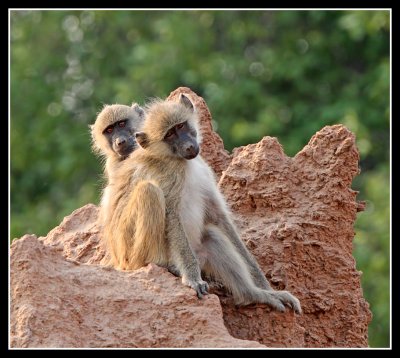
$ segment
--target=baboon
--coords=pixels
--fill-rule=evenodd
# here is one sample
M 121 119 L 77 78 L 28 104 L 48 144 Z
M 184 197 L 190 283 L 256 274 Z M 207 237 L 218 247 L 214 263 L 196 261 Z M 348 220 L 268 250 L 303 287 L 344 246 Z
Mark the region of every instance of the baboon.
M 171 269 L 181 275 L 183 283 L 195 290 L 199 298 L 208 293 L 208 284 L 202 279 L 201 272 L 222 282 L 231 293 L 236 305 L 245 305 L 253 303 L 265 303 L 280 311 L 284 311 L 286 305 L 292 308 L 297 314 L 301 312 L 300 301 L 289 292 L 273 290 L 253 257 L 242 242 L 232 220 L 232 216 L 222 195 L 219 191 L 212 171 L 199 154 L 200 137 L 197 114 L 192 103 L 188 97 L 181 94 L 178 102 L 155 100 L 146 107 L 146 117 L 141 131 L 136 133 L 136 141 L 141 146 L 122 162 L 110 179 L 109 212 L 104 227 L 113 265 L 120 269 L 133 270 L 152 262 Z
M 117 104 L 111 105 L 105 105 L 98 115 L 94 124 L 89 126 L 91 131 L 92 143 L 93 151 L 105 158 L 105 170 L 107 176 L 112 171 L 115 165 L 125 159 L 133 151 L 137 148 L 135 134 L 140 128 L 144 120 L 144 111 L 136 102 L 129 106 Z
M 145 115 L 144 111 L 136 102 L 129 106 L 117 104 L 109 105 L 105 105 L 98 115 L 94 124 L 89 126 L 92 139 L 92 148 L 95 153 L 101 156 L 105 162 L 104 167 L 104 173 L 107 184 L 102 193 L 99 218 L 98 222 L 101 227 L 104 221 L 104 217 L 108 211 L 109 183 L 109 178 L 119 165 L 125 159 L 138 147 L 135 137 L 135 133 L 141 128 Z

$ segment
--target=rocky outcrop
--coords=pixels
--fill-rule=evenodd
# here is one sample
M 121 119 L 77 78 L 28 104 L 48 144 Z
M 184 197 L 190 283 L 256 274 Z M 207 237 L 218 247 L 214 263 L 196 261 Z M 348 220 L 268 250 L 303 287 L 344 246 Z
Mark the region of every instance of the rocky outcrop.
M 255 312 L 250 308 L 234 309 L 230 304 L 223 304 L 225 323 L 232 335 L 244 339 L 255 339 L 268 346 L 343 347 L 362 347 L 368 345 L 368 324 L 371 318 L 368 303 L 364 300 L 360 283 L 360 273 L 356 269 L 355 261 L 352 255 L 353 226 L 357 211 L 362 209 L 362 203 L 356 203 L 356 192 L 349 188 L 353 178 L 358 172 L 359 157 L 353 134 L 340 124 L 324 128 L 313 137 L 305 148 L 292 159 L 284 154 L 281 146 L 275 138 L 265 137 L 258 143 L 234 150 L 232 161 L 221 177 L 219 185 L 235 214 L 242 233 L 242 238 L 255 256 L 272 284 L 276 289 L 286 289 L 294 293 L 302 303 L 303 315 L 295 317 L 294 322 L 285 322 L 288 326 L 286 330 L 277 329 L 271 321 L 281 322 L 282 316 L 262 310 Z M 246 331 L 239 328 L 247 325 Z
M 313 136 L 307 146 L 293 158 L 287 157 L 277 139 L 265 136 L 259 143 L 235 149 L 231 155 L 224 150 L 222 140 L 211 129 L 211 116 L 203 99 L 187 88 L 178 88 L 168 97 L 173 101 L 182 91 L 191 98 L 200 114 L 203 133 L 202 155 L 218 174 L 220 187 L 232 209 L 246 245 L 256 258 L 274 288 L 292 291 L 301 301 L 304 314 L 298 315 L 290 311 L 279 313 L 262 304 L 236 308 L 230 296 L 217 286 L 213 286 L 212 293 L 202 300 L 198 300 L 193 290 L 183 286 L 180 280 L 154 264 L 132 272 L 122 272 L 100 266 L 104 254 L 96 224 L 98 209 L 91 203 L 75 211 L 45 237 L 27 235 L 11 244 L 11 324 L 10 341 L 12 347 L 264 347 L 366 347 L 368 343 L 368 325 L 371 319 L 371 313 L 362 293 L 360 278 L 352 253 L 353 227 L 357 211 L 363 210 L 363 204 L 356 201 L 356 192 L 351 189 L 351 183 L 358 170 L 359 157 L 353 134 L 341 125 L 326 127 Z
M 164 269 L 152 264 L 133 272 L 123 272 L 94 265 L 80 263 L 64 258 L 56 248 L 46 245 L 34 236 L 27 235 L 15 243 L 12 248 L 11 277 L 12 298 L 11 307 L 11 347 L 94 347 L 98 348 L 113 347 L 226 347 L 258 348 L 263 346 L 257 342 L 235 339 L 229 334 L 224 326 L 221 307 L 217 296 L 209 295 L 201 301 L 175 277 Z

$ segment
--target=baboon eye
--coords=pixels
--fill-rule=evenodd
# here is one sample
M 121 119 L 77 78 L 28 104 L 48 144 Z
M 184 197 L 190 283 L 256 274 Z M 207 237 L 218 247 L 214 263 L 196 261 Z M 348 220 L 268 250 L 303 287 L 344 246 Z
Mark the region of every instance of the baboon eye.
M 105 132 L 110 133 L 114 132 L 113 131 L 113 126 L 110 126 L 106 128 L 105 131 Z
M 182 129 L 185 125 L 185 123 L 179 123 L 181 124 L 176 125 L 177 130 L 178 129 Z
M 121 120 L 123 121 L 118 122 L 118 126 L 121 127 L 125 127 L 126 125 L 126 120 Z
M 169 138 L 172 137 L 173 133 L 174 135 L 174 131 L 175 130 L 171 129 L 166 133 L 165 138 Z

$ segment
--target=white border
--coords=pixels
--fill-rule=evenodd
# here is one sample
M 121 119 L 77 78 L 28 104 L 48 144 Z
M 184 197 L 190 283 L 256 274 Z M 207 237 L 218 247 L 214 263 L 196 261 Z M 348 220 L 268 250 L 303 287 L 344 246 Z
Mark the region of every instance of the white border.
M 283 349 L 288 350 L 292 349 L 299 350 L 380 350 L 392 350 L 392 244 L 392 212 L 390 209 L 390 314 L 390 347 L 375 348 L 371 347 L 365 348 L 341 348 L 337 347 L 327 348 L 248 348 L 20 348 L 10 347 L 10 297 L 11 293 L 10 288 L 10 250 L 11 238 L 10 233 L 11 211 L 11 203 L 10 199 L 11 187 L 10 155 L 11 149 L 10 135 L 11 129 L 11 119 L 10 80 L 11 74 L 10 70 L 11 60 L 10 54 L 11 40 L 11 11 L 108 11 L 141 10 L 150 11 L 215 11 L 332 11 L 359 11 L 389 11 L 390 23 L 390 208 L 392 208 L 392 109 L 392 8 L 315 8 L 311 9 L 307 8 L 250 8 L 163 8 L 159 9 L 147 8 L 8 8 L 8 107 L 8 119 L 9 123 L 8 134 L 9 151 L 8 156 L 8 201 L 9 205 L 8 210 L 9 218 L 8 235 L 9 239 L 8 250 L 8 329 L 8 349 L 11 350 L 106 350 L 197 350 L 229 350 L 233 349 L 238 350 L 279 350 Z

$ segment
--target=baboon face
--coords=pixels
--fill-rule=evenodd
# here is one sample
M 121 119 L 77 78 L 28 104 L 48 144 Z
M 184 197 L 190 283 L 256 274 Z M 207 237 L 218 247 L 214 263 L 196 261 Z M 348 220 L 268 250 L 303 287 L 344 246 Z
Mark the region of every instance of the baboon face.
M 105 105 L 98 115 L 94 124 L 89 126 L 91 132 L 92 142 L 92 148 L 95 153 L 102 155 L 108 158 L 113 158 L 116 156 L 120 159 L 124 159 L 132 153 L 137 147 L 137 143 L 135 138 L 135 134 L 143 125 L 145 114 L 144 110 L 138 104 L 134 103 L 130 106 L 122 105 L 121 104 Z
M 198 118 L 194 106 L 188 97 L 181 93 L 178 102 L 155 100 L 147 106 L 146 117 L 142 131 L 136 133 L 136 139 L 138 143 L 143 149 L 147 150 L 150 155 L 158 157 L 176 157 L 187 160 L 194 159 L 199 153 L 200 149 L 199 144 L 201 141 L 201 133 L 197 134 L 198 126 Z
M 116 154 L 123 158 L 127 157 L 131 153 L 137 148 L 137 144 L 135 138 L 135 134 L 136 130 L 133 126 L 132 120 L 125 118 L 110 125 L 104 129 L 103 134 L 107 139 L 110 146 Z
M 177 124 L 168 130 L 164 138 L 165 143 L 167 143 L 170 148 L 171 152 L 178 156 L 188 160 L 195 158 L 199 153 L 199 145 L 196 138 L 197 134 L 195 129 L 191 127 L 189 123 L 187 121 Z

